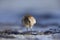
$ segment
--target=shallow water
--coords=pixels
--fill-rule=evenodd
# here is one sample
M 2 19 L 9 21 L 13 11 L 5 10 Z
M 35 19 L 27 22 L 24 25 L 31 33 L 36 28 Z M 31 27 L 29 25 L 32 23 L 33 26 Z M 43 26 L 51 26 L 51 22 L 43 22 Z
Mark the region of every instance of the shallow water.
M 0 40 L 60 40 L 60 34 L 56 34 L 52 35 L 12 35 L 16 37 L 17 38 L 11 38 L 13 39 L 7 38 L 0 38 Z
M 16 38 L 6 38 L 0 37 L 0 40 L 60 40 L 60 33 L 55 33 L 57 34 L 52 34 L 46 35 L 42 34 L 44 35 L 22 35 L 16 34 L 18 35 L 12 34 L 9 36 L 13 35 L 12 36 Z M 5 28 L 3 27 L 2 26 L 0 30 L 8 29 L 15 30 L 20 32 L 25 31 L 27 31 L 26 28 L 18 26 L 10 26 L 12 27 L 5 26 Z M 34 32 L 34 30 L 41 32 L 42 31 L 46 31 L 50 29 L 57 29 L 59 28 L 55 26 L 50 26 L 52 27 L 48 26 L 50 27 L 43 27 L 45 28 L 39 27 L 35 28 L 37 27 L 32 28 Z M 58 31 L 60 30 L 56 30 Z M 21 28 L 22 28 L 22 29 L 21 30 Z

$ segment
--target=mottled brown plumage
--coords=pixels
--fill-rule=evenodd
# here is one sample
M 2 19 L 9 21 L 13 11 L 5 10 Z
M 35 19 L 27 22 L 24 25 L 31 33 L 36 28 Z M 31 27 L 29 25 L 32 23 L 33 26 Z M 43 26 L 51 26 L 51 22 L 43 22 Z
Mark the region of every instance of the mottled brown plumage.
M 36 22 L 36 20 L 33 16 L 29 15 L 25 15 L 22 20 L 23 25 L 27 27 L 27 31 L 29 27 L 31 30 L 33 26 Z

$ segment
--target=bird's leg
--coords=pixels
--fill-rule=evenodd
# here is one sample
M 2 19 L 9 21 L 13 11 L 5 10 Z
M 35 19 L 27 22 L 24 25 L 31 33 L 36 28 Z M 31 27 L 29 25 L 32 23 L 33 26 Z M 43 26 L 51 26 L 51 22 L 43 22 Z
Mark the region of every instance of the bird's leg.
M 32 33 L 32 27 L 30 27 L 31 35 Z
M 30 27 L 31 33 L 32 31 L 32 27 Z
M 28 26 L 27 28 L 27 33 L 28 31 Z

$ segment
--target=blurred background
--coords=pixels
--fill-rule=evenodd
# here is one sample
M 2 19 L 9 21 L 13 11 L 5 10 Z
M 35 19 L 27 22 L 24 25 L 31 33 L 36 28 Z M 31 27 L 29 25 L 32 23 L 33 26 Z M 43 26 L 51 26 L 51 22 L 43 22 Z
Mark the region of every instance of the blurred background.
M 4 30 L 3 32 L 3 34 L 2 33 L 0 34 L 0 38 L 1 40 L 5 40 L 6 39 L 6 40 L 20 40 L 21 39 L 21 40 L 60 40 L 60 0 L 0 0 L 0 31 Z M 11 32 L 10 30 L 18 31 L 21 32 L 24 31 L 25 32 L 26 31 L 26 27 L 23 26 L 21 22 L 22 18 L 25 14 L 29 14 L 35 17 L 37 22 L 38 22 L 34 25 L 34 27 L 32 28 L 32 31 L 38 31 L 38 32 L 41 32 L 42 35 L 30 35 L 30 36 L 20 35 L 19 33 L 18 35 L 14 35 L 14 34 L 12 36 L 17 37 L 15 39 L 11 39 L 12 37 L 10 37 L 10 39 L 7 39 L 7 38 L 9 38 L 9 36 L 8 37 L 6 37 L 7 35 L 4 34 L 5 30 L 7 30 L 7 32 Z M 45 35 L 42 33 L 45 32 L 46 34 L 51 32 L 51 33 L 56 33 L 57 34 Z M 5 37 L 5 39 L 1 39 Z M 32 37 L 34 37 L 32 38 Z M 17 32 L 16 32 L 17 33 Z M 59 34 L 58 34 L 59 33 Z M 2 35 L 1 34 L 2 34 Z M 11 35 L 10 35 L 11 36 Z
M 41 27 L 54 26 L 60 26 L 60 0 L 0 0 L 0 29 L 8 29 L 6 28 L 11 29 L 8 27 L 12 27 L 14 29 L 15 28 L 16 29 L 20 29 L 21 26 L 22 28 L 21 20 L 23 16 L 27 13 L 32 15 L 36 18 L 37 22 L 35 26 Z

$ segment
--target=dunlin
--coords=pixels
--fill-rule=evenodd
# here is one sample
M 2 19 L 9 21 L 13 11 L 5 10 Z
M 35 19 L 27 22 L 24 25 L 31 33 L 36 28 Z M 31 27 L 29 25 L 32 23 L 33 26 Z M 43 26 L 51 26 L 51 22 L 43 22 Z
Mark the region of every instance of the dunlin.
M 29 15 L 25 15 L 22 19 L 23 26 L 24 25 L 27 29 L 28 32 L 29 27 L 32 32 L 32 28 L 36 22 L 36 20 L 33 16 Z

